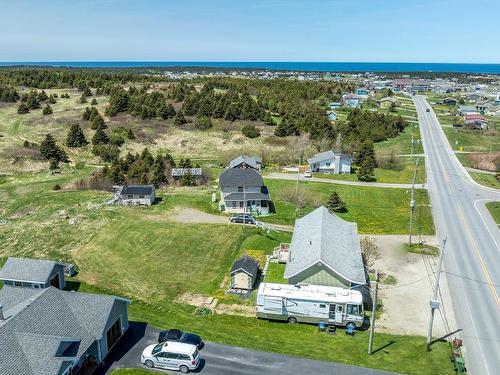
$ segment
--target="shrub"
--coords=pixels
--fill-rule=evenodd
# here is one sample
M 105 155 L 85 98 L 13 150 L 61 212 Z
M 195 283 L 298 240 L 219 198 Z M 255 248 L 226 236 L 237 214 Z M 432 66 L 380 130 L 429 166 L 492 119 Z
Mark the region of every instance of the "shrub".
M 211 316 L 213 313 L 211 309 L 205 306 L 201 306 L 203 307 L 197 307 L 194 312 L 194 315 L 197 316 L 202 317 L 207 316 Z
M 194 127 L 199 130 L 207 130 L 211 128 L 212 127 L 212 123 L 210 118 L 206 116 L 197 116 L 194 122 Z
M 18 107 L 17 112 L 19 114 L 25 114 L 29 112 L 29 108 L 28 107 L 25 103 L 21 103 Z
M 261 133 L 260 130 L 253 125 L 246 125 L 242 128 L 242 132 L 247 138 L 251 138 L 251 139 L 259 137 Z
M 118 159 L 120 152 L 119 148 L 117 146 L 113 145 L 95 145 L 92 149 L 92 153 L 97 156 L 98 156 L 105 162 L 112 162 Z
M 58 184 L 57 184 L 53 186 L 53 190 L 56 191 L 57 191 L 61 190 L 61 186 Z

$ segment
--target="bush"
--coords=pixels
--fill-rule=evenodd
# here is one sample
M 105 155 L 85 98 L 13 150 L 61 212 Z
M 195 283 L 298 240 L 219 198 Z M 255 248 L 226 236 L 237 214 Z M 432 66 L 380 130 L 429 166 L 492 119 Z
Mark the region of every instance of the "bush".
M 207 316 L 211 316 L 213 313 L 211 309 L 207 307 L 203 306 L 204 307 L 197 307 L 194 312 L 194 315 L 197 316 L 202 317 Z
M 57 191 L 61 190 L 61 186 L 58 184 L 57 184 L 53 186 L 53 190 L 56 191 Z
M 113 145 L 95 145 L 92 149 L 92 153 L 97 156 L 101 158 L 104 162 L 112 162 L 118 159 L 120 152 L 119 148 L 117 146 Z
M 19 114 L 25 114 L 29 112 L 29 108 L 28 107 L 25 103 L 21 103 L 18 107 L 17 112 Z
M 403 166 L 400 155 L 394 151 L 389 152 L 391 153 L 385 153 L 377 154 L 376 159 L 376 163 L 378 167 L 383 169 L 390 170 L 400 171 L 403 170 Z
M 261 133 L 260 130 L 253 125 L 245 125 L 241 130 L 243 134 L 244 135 L 248 138 L 252 138 L 251 139 L 259 137 Z
M 199 130 L 207 130 L 211 128 L 212 127 L 212 123 L 210 118 L 205 116 L 197 116 L 194 122 L 194 127 Z

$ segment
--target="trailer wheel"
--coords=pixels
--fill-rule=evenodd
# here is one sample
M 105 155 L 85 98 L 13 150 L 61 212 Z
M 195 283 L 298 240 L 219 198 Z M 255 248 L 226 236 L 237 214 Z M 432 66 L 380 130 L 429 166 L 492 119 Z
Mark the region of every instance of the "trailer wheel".
M 287 323 L 293 324 L 297 323 L 297 319 L 294 317 L 289 317 L 287 321 L 289 322 Z
M 351 328 L 356 329 L 356 327 L 355 323 L 351 322 L 349 322 L 348 324 L 347 322 L 346 328 L 353 327 Z

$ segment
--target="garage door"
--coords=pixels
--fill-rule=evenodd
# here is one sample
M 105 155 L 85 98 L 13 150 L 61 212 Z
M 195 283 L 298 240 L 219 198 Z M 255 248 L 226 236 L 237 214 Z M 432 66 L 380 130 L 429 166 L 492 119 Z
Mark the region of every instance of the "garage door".
M 121 325 L 120 318 L 118 318 L 114 323 L 108 330 L 107 333 L 107 337 L 108 351 L 113 347 L 120 337 L 121 335 Z

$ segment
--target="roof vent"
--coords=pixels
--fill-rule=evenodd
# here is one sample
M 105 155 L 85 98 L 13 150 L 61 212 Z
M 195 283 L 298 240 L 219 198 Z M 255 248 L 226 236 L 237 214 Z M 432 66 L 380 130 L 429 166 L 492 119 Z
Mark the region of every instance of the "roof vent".
M 310 245 L 312 245 L 312 240 L 309 241 Z

